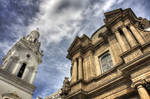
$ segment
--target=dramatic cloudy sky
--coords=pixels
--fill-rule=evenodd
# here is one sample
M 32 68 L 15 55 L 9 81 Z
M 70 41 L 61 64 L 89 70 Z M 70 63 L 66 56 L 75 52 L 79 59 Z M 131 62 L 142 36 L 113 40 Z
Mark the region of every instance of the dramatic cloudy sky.
M 82 36 L 83 33 L 89 36 L 97 29 L 104 24 L 103 21 L 104 16 L 103 13 L 117 8 L 121 8 L 125 9 L 130 7 L 135 12 L 137 16 L 140 16 L 145 18 L 150 19 L 150 0 L 0 0 L 0 60 L 3 57 L 16 41 L 38 27 L 41 35 L 40 39 L 41 43 L 41 49 L 44 50 L 43 63 L 39 65 L 38 72 L 34 83 L 37 87 L 34 93 L 33 99 L 37 96 L 44 97 L 54 92 L 62 86 L 63 78 L 70 75 L 70 61 L 65 58 L 67 54 L 67 50 L 76 35 Z

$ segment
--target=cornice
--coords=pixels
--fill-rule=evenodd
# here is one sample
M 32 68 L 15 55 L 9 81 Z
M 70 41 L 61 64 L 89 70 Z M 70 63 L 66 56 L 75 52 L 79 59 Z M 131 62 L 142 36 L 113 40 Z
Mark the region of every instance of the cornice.
M 69 52 L 68 53 L 67 58 L 72 59 L 72 58 L 76 53 L 81 52 L 81 54 L 85 54 L 87 51 L 92 50 L 93 52 L 94 48 L 92 47 L 94 47 L 92 43 L 90 43 L 86 46 L 84 48 L 81 44 L 77 46 Z
M 124 52 L 120 55 L 122 58 L 128 55 L 134 51 L 141 48 L 141 46 L 142 45 L 138 44 L 137 45 L 131 48 L 131 49 Z
M 135 22 L 137 18 L 133 11 L 129 8 L 128 9 L 122 10 L 123 9 L 118 9 L 118 12 L 116 14 L 115 13 L 116 10 L 110 12 L 112 13 L 108 12 L 107 13 L 109 14 L 105 15 L 107 14 L 104 14 L 106 18 L 104 20 L 106 21 L 104 21 L 107 27 L 111 28 L 113 26 L 118 22 L 121 20 L 122 21 L 126 20 L 127 19 L 133 20 L 132 21 L 132 23 L 136 23 Z M 112 15 L 112 17 L 109 18 L 106 16 L 110 15 L 111 16 Z M 114 12 L 115 15 L 114 16 L 113 14 Z
M 136 68 L 141 64 L 145 63 L 147 60 L 149 63 L 150 56 L 150 52 L 146 52 L 148 53 L 145 53 L 142 55 L 129 62 L 126 64 L 125 64 L 118 66 L 118 68 L 120 71 L 127 72 L 132 71 L 135 66 L 136 66 Z
M 101 40 L 94 44 L 90 43 L 86 46 L 84 48 L 81 44 L 77 46 L 73 49 L 71 50 L 73 51 L 68 52 L 68 55 L 66 57 L 69 59 L 71 59 L 71 57 L 74 57 L 72 56 L 79 52 L 81 52 L 81 54 L 85 54 L 87 51 L 92 50 L 93 52 L 101 46 L 107 42 L 104 42 L 104 39 L 101 39 Z
M 131 86 L 132 88 L 136 88 L 140 85 L 142 85 L 146 84 L 146 80 L 142 79 L 141 79 L 137 81 L 132 83 Z
M 119 84 L 117 84 L 120 83 L 125 82 L 126 81 L 123 76 L 118 76 L 117 78 L 111 79 L 108 81 L 104 83 L 106 84 L 103 83 L 96 87 L 97 88 L 92 87 L 94 88 L 88 91 L 83 91 L 79 90 L 75 92 L 71 93 L 67 96 L 65 97 L 72 97 L 80 93 L 80 92 L 84 92 L 86 96 L 87 95 L 88 96 L 97 94 L 97 92 L 103 92 L 107 90 L 111 87 L 111 88 L 117 86 L 119 86 Z M 123 81 L 123 79 L 124 79 L 124 80 Z M 117 83 L 116 82 L 117 82 L 119 82 Z M 110 85 L 111 85 L 111 86 L 110 87 Z
M 77 35 L 68 49 L 68 52 L 72 49 L 75 44 L 75 43 L 77 40 L 81 40 L 80 39 Z
M 77 91 L 66 96 L 65 99 L 68 99 L 75 96 L 79 94 L 82 94 L 87 96 L 88 94 L 89 93 L 81 89 Z
M 0 76 L 3 78 L 0 78 L 0 80 L 1 80 L 10 84 L 20 89 L 25 91 L 26 92 L 30 94 L 33 94 L 33 92 L 35 88 L 35 86 L 31 84 L 30 84 L 23 80 L 19 78 L 14 75 L 13 75 L 6 71 L 2 69 L 0 69 Z

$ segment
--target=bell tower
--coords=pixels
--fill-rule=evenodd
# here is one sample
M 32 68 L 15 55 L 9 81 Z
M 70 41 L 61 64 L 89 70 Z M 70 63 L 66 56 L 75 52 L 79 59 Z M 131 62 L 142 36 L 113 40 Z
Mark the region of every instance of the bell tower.
M 2 65 L 0 68 L 0 99 L 16 99 L 16 98 L 12 98 L 14 94 L 19 97 L 17 98 L 19 99 L 32 99 L 32 95 L 35 87 L 34 87 L 33 83 L 36 75 L 38 66 L 42 61 L 42 57 L 43 55 L 41 50 L 40 49 L 40 44 L 39 39 L 38 41 L 40 35 L 38 31 L 36 30 L 34 30 L 26 36 L 22 38 L 9 50 L 7 54 L 3 59 Z M 3 96 L 9 94 L 10 97 L 6 98 Z M 6 97 L 8 96 L 4 96 Z

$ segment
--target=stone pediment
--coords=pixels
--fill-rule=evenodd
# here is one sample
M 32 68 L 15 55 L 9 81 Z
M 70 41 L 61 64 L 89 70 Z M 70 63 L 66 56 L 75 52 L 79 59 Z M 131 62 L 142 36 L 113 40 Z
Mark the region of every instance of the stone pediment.
M 127 18 L 129 18 L 134 21 L 138 18 L 136 16 L 130 8 L 123 10 L 121 8 L 119 9 L 104 13 L 105 18 L 104 21 L 106 25 L 107 26 L 112 25 L 110 24 L 115 25 L 111 23 L 119 22 L 117 21 L 121 20 L 122 20 L 122 21 L 126 19 Z
M 104 13 L 105 19 L 103 20 L 107 23 L 108 22 L 110 22 L 119 17 L 122 15 L 122 9 L 116 9 L 118 10 L 114 10 L 109 12 Z
M 71 45 L 68 50 L 68 52 L 71 52 L 72 50 L 82 46 L 83 47 L 87 45 L 91 42 L 90 38 L 84 34 L 83 33 L 82 37 L 80 37 L 76 36 L 76 37 Z
M 77 35 L 76 37 L 69 48 L 68 51 L 69 52 L 73 49 L 74 49 L 81 44 L 81 41 L 79 37 Z
M 90 46 L 91 43 L 92 45 L 91 39 L 87 36 L 84 34 L 80 37 L 77 36 L 74 40 L 70 47 L 69 46 L 67 58 L 69 58 L 74 54 L 79 51 L 82 53 L 88 46 Z

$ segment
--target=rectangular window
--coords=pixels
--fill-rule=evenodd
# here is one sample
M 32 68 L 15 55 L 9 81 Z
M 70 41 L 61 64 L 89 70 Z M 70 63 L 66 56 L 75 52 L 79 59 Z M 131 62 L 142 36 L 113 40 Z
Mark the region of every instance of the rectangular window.
M 111 69 L 113 66 L 113 64 L 111 56 L 109 52 L 106 52 L 106 53 L 99 57 L 99 61 L 101 66 L 101 69 L 102 73 L 107 71 Z
M 17 75 L 20 79 L 23 75 L 26 65 L 26 63 L 23 63 Z

